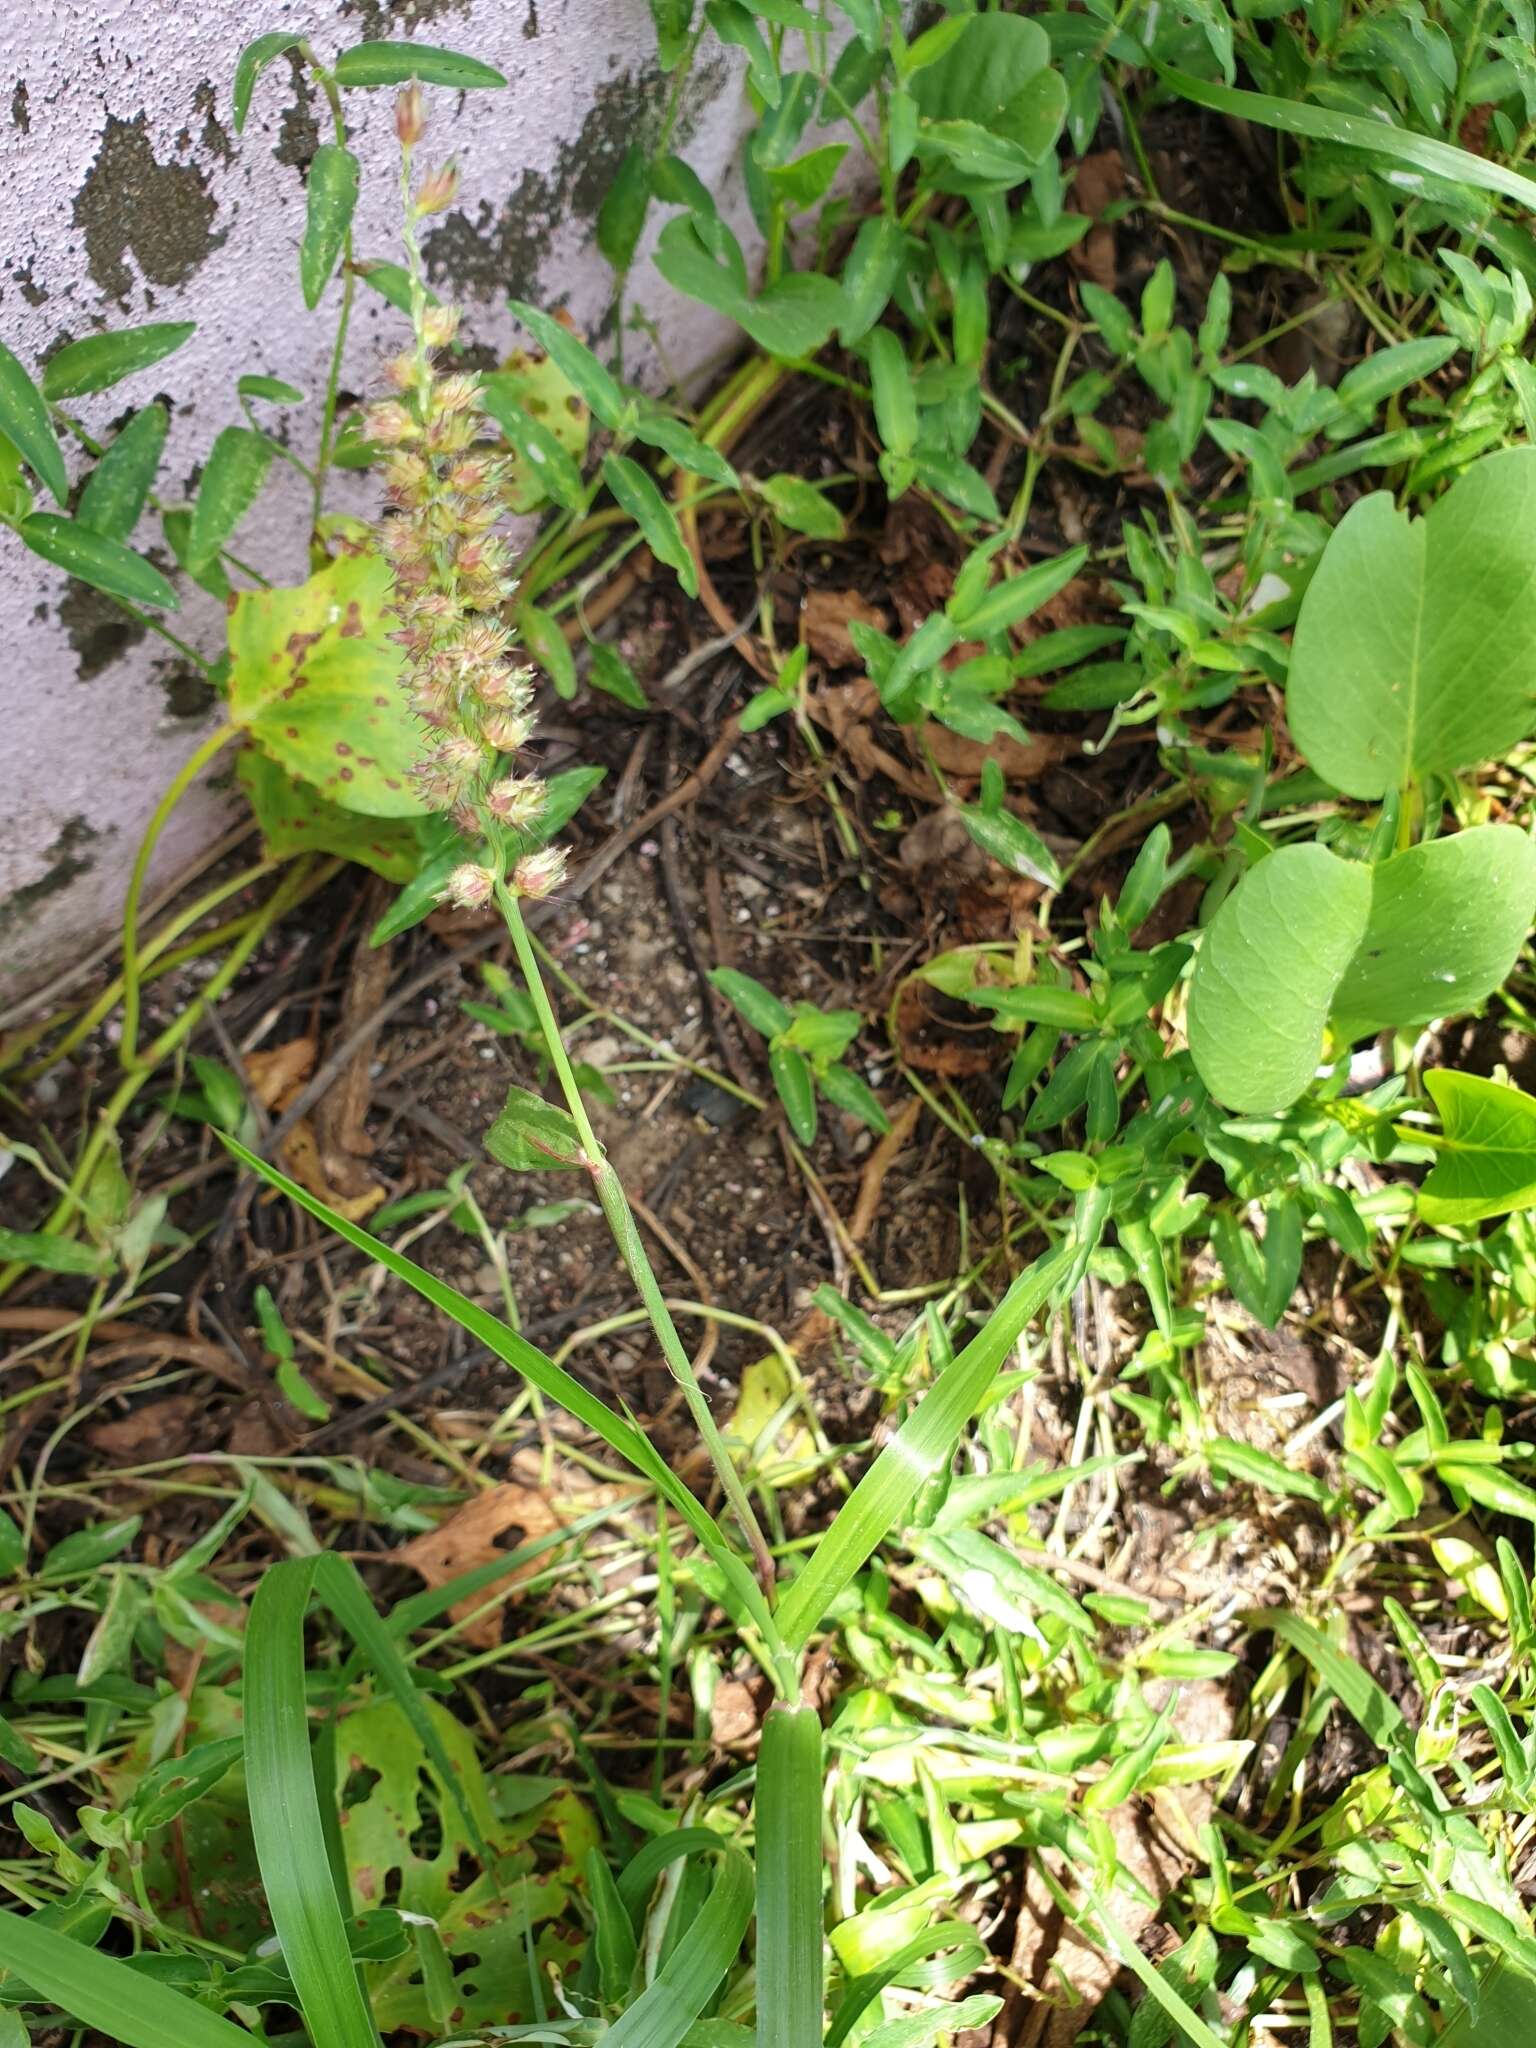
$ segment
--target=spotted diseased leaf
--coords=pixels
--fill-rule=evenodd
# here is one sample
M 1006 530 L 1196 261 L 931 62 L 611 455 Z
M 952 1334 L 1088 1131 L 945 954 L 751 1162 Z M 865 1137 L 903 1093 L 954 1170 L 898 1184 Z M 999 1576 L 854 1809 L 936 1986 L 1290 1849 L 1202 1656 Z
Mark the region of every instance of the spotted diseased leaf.
M 403 887 L 416 875 L 421 862 L 421 849 L 413 822 L 376 817 L 345 809 L 324 799 L 312 786 L 293 777 L 278 762 L 254 747 L 241 753 L 236 775 L 250 802 L 269 858 L 286 859 L 311 852 L 348 859 Z
M 393 625 L 384 610 L 392 589 L 388 566 L 374 556 L 345 556 L 298 587 L 241 592 L 234 601 L 229 623 L 231 720 L 285 770 L 346 810 L 389 819 L 419 816 L 425 809 L 407 774 L 423 751 L 424 737 L 402 684 L 402 655 L 388 637 Z

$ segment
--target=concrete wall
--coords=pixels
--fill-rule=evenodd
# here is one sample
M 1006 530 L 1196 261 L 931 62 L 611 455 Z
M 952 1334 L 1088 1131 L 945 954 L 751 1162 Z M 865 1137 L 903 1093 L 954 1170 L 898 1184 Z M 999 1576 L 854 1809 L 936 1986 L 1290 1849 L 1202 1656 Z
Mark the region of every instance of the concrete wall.
M 495 93 L 429 92 L 428 162 L 455 153 L 464 175 L 458 208 L 433 223 L 426 247 L 440 289 L 465 303 L 467 336 L 504 353 L 518 337 L 504 303 L 509 292 L 568 309 L 589 332 L 610 312 L 611 274 L 591 246 L 592 219 L 627 143 L 659 122 L 664 95 L 646 0 L 107 0 L 6 0 L 0 11 L 0 336 L 32 369 L 63 341 L 147 320 L 196 319 L 199 332 L 177 356 L 76 407 L 86 426 L 106 435 L 129 408 L 163 396 L 174 419 L 159 488 L 172 502 L 188 492 L 218 428 L 236 421 L 235 378 L 259 370 L 315 394 L 293 418 L 298 451 L 311 445 L 341 287 L 334 282 L 315 314 L 305 312 L 296 275 L 306 167 L 325 107 L 294 61 L 280 57 L 259 82 L 244 135 L 234 136 L 229 94 L 238 51 L 254 34 L 291 25 L 308 31 L 322 59 L 365 37 L 416 37 L 479 55 L 507 74 L 511 88 Z M 88 589 L 66 579 L 0 535 L 0 1004 L 68 961 L 111 927 L 140 830 L 166 782 L 214 718 L 198 672 Z M 741 222 L 738 146 L 748 118 L 737 70 L 716 55 L 691 82 L 674 142 Z M 359 254 L 397 258 L 392 92 L 347 94 L 365 174 L 355 236 Z M 275 581 L 303 578 L 307 512 L 298 475 L 279 463 L 238 548 Z M 641 262 L 637 297 L 659 321 L 669 361 L 682 373 L 696 368 L 728 339 L 697 306 L 678 300 Z M 400 320 L 371 292 L 361 292 L 342 382 L 353 393 L 376 389 L 378 364 L 401 340 Z M 163 845 L 157 875 L 166 880 L 234 814 L 207 790 L 185 803 Z M 223 618 L 217 603 L 187 585 L 176 630 L 210 657 L 222 650 Z M 155 552 L 159 522 L 148 518 L 136 542 Z

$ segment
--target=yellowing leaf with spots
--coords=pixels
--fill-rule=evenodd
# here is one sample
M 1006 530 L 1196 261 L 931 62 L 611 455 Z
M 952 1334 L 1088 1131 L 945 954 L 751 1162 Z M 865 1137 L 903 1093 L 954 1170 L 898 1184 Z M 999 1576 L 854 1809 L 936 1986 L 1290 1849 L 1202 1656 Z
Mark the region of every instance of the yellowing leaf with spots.
M 388 566 L 375 556 L 344 556 L 298 587 L 242 592 L 233 603 L 229 624 L 229 717 L 268 757 L 342 809 L 376 817 L 411 817 L 425 811 L 407 775 L 425 744 L 422 726 L 411 711 L 402 681 L 402 655 L 389 637 L 394 625 L 384 608 L 392 589 Z

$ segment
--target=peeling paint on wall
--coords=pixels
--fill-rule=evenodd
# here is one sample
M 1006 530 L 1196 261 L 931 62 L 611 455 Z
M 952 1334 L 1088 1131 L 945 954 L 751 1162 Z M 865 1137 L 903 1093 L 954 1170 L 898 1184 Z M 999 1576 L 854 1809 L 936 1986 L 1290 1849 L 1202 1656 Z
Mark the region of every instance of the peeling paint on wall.
M 429 92 L 432 156 L 457 156 L 465 179 L 460 207 L 430 238 L 430 259 L 441 288 L 466 299 L 466 337 L 481 360 L 499 360 L 521 337 L 505 303 L 509 292 L 566 308 L 590 334 L 605 330 L 613 277 L 592 247 L 591 222 L 624 146 L 659 118 L 663 92 L 645 0 L 273 0 L 257 18 L 241 0 L 9 0 L 0 13 L 0 337 L 34 368 L 66 339 L 147 320 L 195 319 L 198 334 L 170 361 L 76 406 L 85 427 L 105 440 L 134 408 L 162 396 L 172 420 L 158 488 L 177 503 L 220 428 L 240 420 L 233 385 L 247 371 L 282 377 L 313 395 L 282 430 L 300 455 L 311 445 L 341 289 L 334 283 L 314 315 L 304 309 L 296 275 L 308 166 L 329 125 L 324 100 L 291 57 L 277 59 L 259 80 L 244 136 L 234 136 L 229 88 L 239 50 L 253 32 L 302 21 L 323 56 L 366 37 L 422 35 L 494 62 L 511 81 L 504 94 Z M 9 657 L 0 675 L 5 801 L 0 815 L 0 1003 L 115 921 L 133 848 L 162 788 L 210 724 L 198 672 L 148 631 L 0 536 L 0 636 Z M 677 133 L 684 152 L 746 235 L 736 157 L 748 120 L 737 65 L 718 62 L 693 87 Z M 356 231 L 360 255 L 397 257 L 391 100 L 388 92 L 347 95 L 365 175 Z M 301 478 L 281 463 L 240 538 L 239 552 L 277 582 L 304 576 L 307 515 Z M 684 374 L 720 350 L 728 330 L 645 271 L 642 255 L 634 297 Z M 367 394 L 399 339 L 398 315 L 363 291 L 341 376 L 345 390 Z M 204 788 L 177 810 L 153 880 L 160 885 L 230 820 L 225 796 Z M 224 616 L 214 600 L 188 586 L 174 629 L 211 659 L 222 650 Z M 337 509 L 368 509 L 371 486 L 356 476 L 340 480 Z M 134 542 L 167 565 L 157 521 L 149 517 Z M 651 359 L 637 343 L 628 366 Z

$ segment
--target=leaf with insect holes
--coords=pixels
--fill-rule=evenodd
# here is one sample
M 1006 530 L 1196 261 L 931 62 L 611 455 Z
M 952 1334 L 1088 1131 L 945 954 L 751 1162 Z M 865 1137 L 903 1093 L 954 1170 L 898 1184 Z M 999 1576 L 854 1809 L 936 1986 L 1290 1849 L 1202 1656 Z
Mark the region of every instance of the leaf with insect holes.
M 569 1113 L 530 1091 L 515 1085 L 510 1087 L 502 1110 L 485 1135 L 484 1144 L 493 1159 L 508 1170 L 520 1172 L 580 1168 L 583 1163 L 581 1139 Z
M 136 413 L 113 440 L 88 476 L 77 507 L 77 522 L 108 540 L 126 542 L 137 524 L 154 483 L 168 431 L 169 416 L 164 406 L 155 402 Z
M 66 345 L 50 358 L 43 371 L 42 388 L 45 399 L 55 402 L 105 390 L 130 375 L 155 364 L 183 346 L 196 330 L 194 322 L 150 323 L 140 327 L 93 335 Z
M 333 273 L 351 227 L 359 190 L 360 174 L 358 159 L 351 151 L 338 144 L 322 144 L 316 150 L 308 173 L 306 223 L 300 250 L 300 278 L 305 307 L 313 311 Z
M 339 53 L 333 70 L 336 82 L 345 87 L 375 88 L 405 85 L 411 82 L 460 90 L 506 87 L 506 76 L 483 61 L 439 46 L 381 39 L 355 45 Z
M 230 719 L 288 772 L 343 808 L 386 819 L 420 816 L 425 808 L 409 782 L 409 769 L 422 753 L 422 734 L 401 681 L 402 655 L 388 637 L 392 626 L 384 611 L 393 589 L 388 566 L 373 556 L 344 556 L 300 586 L 240 592 L 229 618 L 230 673 L 228 698 Z
M 132 603 L 172 611 L 179 610 L 179 599 L 170 584 L 152 564 L 115 540 L 104 537 L 78 521 L 54 514 L 32 513 L 17 528 L 24 543 L 34 553 L 102 592 Z
M 251 804 L 268 859 L 282 860 L 310 852 L 343 858 L 368 868 L 394 884 L 407 884 L 417 872 L 422 854 L 413 821 L 368 816 L 326 801 L 313 786 L 290 775 L 278 762 L 254 747 L 241 752 L 236 776 Z
M 1418 1212 L 1427 1224 L 1466 1224 L 1536 1205 L 1536 1098 L 1516 1087 L 1464 1073 L 1434 1068 L 1423 1077 L 1440 1117 L 1442 1130 L 1437 1138 L 1413 1129 L 1412 1138 L 1435 1146 L 1436 1160 L 1419 1193 Z
M 550 353 L 540 356 L 514 350 L 500 370 L 481 376 L 481 395 L 484 409 L 502 430 L 511 450 L 507 495 L 508 508 L 517 513 L 529 513 L 551 499 L 569 510 L 580 511 L 586 502 L 580 468 L 588 450 L 590 409 L 561 364 Z
M 1420 520 L 1398 510 L 1389 494 L 1380 491 L 1357 501 L 1334 531 L 1304 596 L 1296 625 L 1287 686 L 1287 715 L 1297 745 L 1320 775 L 1347 795 L 1372 799 L 1431 773 L 1446 775 L 1504 752 L 1536 727 L 1530 676 L 1536 656 L 1536 576 L 1531 575 L 1529 533 L 1536 516 L 1536 449 L 1521 447 L 1486 456 L 1466 471 Z

